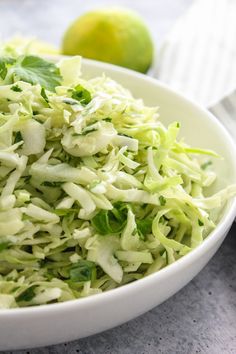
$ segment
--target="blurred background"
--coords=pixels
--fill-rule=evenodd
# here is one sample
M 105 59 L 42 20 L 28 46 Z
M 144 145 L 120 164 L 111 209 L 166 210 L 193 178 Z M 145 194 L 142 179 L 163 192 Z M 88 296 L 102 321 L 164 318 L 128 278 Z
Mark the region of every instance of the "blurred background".
M 66 29 L 72 21 L 85 12 L 95 8 L 111 6 L 122 6 L 135 10 L 143 17 L 150 29 L 155 43 L 159 47 L 164 36 L 173 24 L 173 23 L 191 4 L 194 0 L 111 0 L 107 1 L 91 0 L 86 1 L 80 0 L 0 0 L 0 13 L 5 15 L 1 17 L 0 26 L 0 33 L 2 38 L 5 39 L 11 36 L 19 33 L 28 36 L 35 36 L 43 40 L 48 41 L 56 45 L 60 45 L 61 39 Z
M 0 28 L 0 39 L 6 40 L 16 35 L 33 38 L 52 44 L 65 54 L 79 54 L 86 56 L 76 42 L 85 23 L 68 35 L 67 43 L 74 48 L 73 52 L 69 51 L 62 48 L 63 38 L 74 21 L 90 11 L 102 8 L 107 9 L 114 7 L 132 10 L 138 14 L 142 23 L 150 33 L 154 46 L 154 54 L 151 68 L 148 73 L 201 104 L 212 110 L 236 136 L 236 123 L 229 117 L 236 114 L 236 93 L 227 101 L 223 103 L 223 107 L 215 107 L 221 100 L 235 91 L 236 85 L 236 50 L 236 0 L 117 0 L 104 1 L 94 0 L 84 1 L 80 0 L 0 0 L 0 11 L 1 15 Z M 119 21 L 113 20 L 120 42 L 130 35 L 129 45 L 123 46 L 123 56 L 129 57 L 130 62 L 137 62 L 135 67 L 123 65 L 136 70 L 142 60 L 140 56 L 147 51 L 143 50 L 139 56 L 140 48 L 135 52 L 133 48 L 137 38 L 143 38 L 143 31 L 139 32 L 128 22 L 128 26 L 122 26 L 123 32 L 128 28 L 127 35 L 119 34 Z M 103 33 L 104 44 L 110 40 L 106 56 L 112 55 L 119 46 L 113 43 L 109 32 Z M 92 55 L 86 57 L 106 61 L 104 57 L 100 58 L 96 57 L 97 52 L 102 57 L 103 47 L 97 47 L 95 42 Z M 137 71 L 146 72 L 150 68 L 151 58 L 146 57 L 146 65 Z M 96 38 L 99 43 L 101 38 L 96 30 L 92 37 Z M 80 43 L 84 42 L 87 34 L 87 27 L 82 36 Z M 111 63 L 122 65 L 116 58 Z M 92 47 L 90 37 L 85 40 Z M 147 39 L 141 39 L 147 48 Z

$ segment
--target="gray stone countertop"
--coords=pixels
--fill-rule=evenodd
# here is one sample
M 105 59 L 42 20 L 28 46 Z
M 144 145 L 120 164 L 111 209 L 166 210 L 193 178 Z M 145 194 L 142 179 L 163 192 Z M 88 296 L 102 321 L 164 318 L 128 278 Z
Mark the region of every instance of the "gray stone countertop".
M 72 342 L 44 348 L 13 352 L 18 354 L 75 353 L 84 354 L 193 354 L 197 353 L 208 354 L 236 354 L 236 223 L 234 223 L 227 238 L 218 252 L 208 264 L 193 281 L 166 302 L 138 318 L 123 325 L 100 334 Z M 61 37 L 67 26 L 73 19 L 91 8 L 109 5 L 127 6 L 139 12 L 144 17 L 150 28 L 155 42 L 158 49 L 164 36 L 178 16 L 191 4 L 192 0 L 115 0 L 105 1 L 91 0 L 86 2 L 77 0 L 0 0 L 0 36 L 5 39 L 15 34 L 20 34 L 38 37 L 43 40 L 59 45 Z

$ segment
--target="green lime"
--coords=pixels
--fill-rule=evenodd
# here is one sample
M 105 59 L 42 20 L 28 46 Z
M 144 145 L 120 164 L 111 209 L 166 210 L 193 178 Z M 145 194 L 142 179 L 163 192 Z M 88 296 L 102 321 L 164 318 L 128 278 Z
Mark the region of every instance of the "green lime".
M 62 46 L 62 53 L 68 55 L 81 55 L 84 57 L 107 62 L 125 67 L 145 73 L 151 65 L 153 56 L 153 43 L 149 32 L 141 17 L 131 11 L 114 8 L 102 9 L 89 12 L 76 19 L 74 23 L 69 27 L 64 36 Z

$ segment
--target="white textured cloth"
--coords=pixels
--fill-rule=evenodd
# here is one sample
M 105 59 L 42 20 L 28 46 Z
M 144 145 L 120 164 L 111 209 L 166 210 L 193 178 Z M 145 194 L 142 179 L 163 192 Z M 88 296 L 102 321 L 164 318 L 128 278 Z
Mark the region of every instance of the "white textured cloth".
M 180 18 L 167 36 L 162 46 L 154 75 L 166 83 L 173 88 L 183 93 L 187 96 L 207 107 L 222 121 L 236 139 L 236 92 L 234 91 L 236 87 L 236 0 L 196 0 L 186 13 Z
M 225 126 L 229 131 L 233 137 L 235 142 L 236 142 L 236 90 L 229 95 L 225 97 L 218 103 L 210 107 L 210 111 L 217 117 L 220 119 L 220 120 Z

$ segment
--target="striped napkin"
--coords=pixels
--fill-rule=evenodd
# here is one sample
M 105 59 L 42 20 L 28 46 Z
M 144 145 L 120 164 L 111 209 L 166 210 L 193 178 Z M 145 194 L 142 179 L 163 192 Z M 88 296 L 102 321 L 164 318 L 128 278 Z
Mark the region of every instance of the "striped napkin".
M 167 36 L 161 48 L 157 65 L 154 69 L 154 75 L 173 88 L 181 92 L 210 109 L 222 122 L 236 140 L 236 26 L 236 0 L 195 0 L 193 4 L 185 14 L 177 22 Z

